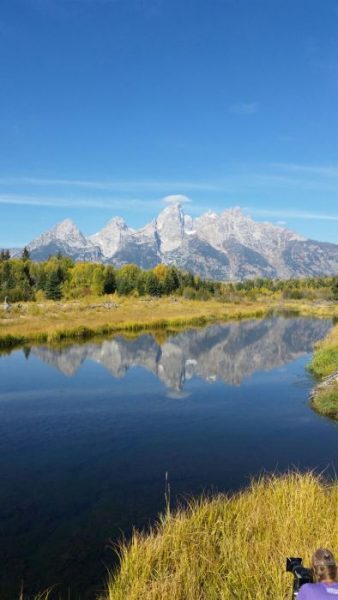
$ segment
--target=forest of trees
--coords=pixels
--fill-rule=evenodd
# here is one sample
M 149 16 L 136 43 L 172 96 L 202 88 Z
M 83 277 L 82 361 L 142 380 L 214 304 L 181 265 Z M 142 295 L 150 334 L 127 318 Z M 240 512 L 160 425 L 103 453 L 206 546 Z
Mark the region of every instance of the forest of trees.
M 24 249 L 21 258 L 11 258 L 7 250 L 0 251 L 0 300 L 7 298 L 10 302 L 49 299 L 56 300 L 78 298 L 86 296 L 111 294 L 143 296 L 181 295 L 190 299 L 206 300 L 213 297 L 227 302 L 244 296 L 254 299 L 258 295 L 280 294 L 285 299 L 321 298 L 338 300 L 338 277 L 329 277 L 283 280 L 276 280 L 260 278 L 233 283 L 224 283 L 208 280 L 204 280 L 200 277 L 171 266 L 160 264 L 150 270 L 143 270 L 133 264 L 127 264 L 118 269 L 113 266 L 94 263 L 75 263 L 70 259 L 61 255 L 50 257 L 46 262 L 34 262 L 30 260 L 28 249 Z

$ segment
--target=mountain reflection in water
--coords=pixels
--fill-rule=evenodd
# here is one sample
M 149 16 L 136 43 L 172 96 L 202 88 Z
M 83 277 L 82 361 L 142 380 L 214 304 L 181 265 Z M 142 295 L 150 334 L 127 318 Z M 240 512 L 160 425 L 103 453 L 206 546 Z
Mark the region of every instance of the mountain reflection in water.
M 281 366 L 296 359 L 304 354 L 312 351 L 314 343 L 326 335 L 332 324 L 328 321 L 314 319 L 294 318 L 289 320 L 282 317 L 277 318 L 214 325 L 202 330 L 190 330 L 168 337 L 161 346 L 152 334 L 144 334 L 132 340 L 119 336 L 101 343 L 93 343 L 63 347 L 56 349 L 48 347 L 33 347 L 32 353 L 46 363 L 55 367 L 66 376 L 73 376 L 83 363 L 88 360 L 101 364 L 116 378 L 121 378 L 133 367 L 141 367 L 153 373 L 171 390 L 180 394 L 183 390 L 185 381 L 198 377 L 210 382 L 219 380 L 232 385 L 238 385 L 246 378 L 258 371 L 267 371 Z

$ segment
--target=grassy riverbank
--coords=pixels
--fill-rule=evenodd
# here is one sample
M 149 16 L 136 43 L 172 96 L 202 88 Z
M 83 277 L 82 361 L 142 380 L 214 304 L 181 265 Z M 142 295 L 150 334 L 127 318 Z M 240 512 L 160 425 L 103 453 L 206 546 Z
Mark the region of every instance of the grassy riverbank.
M 174 515 L 168 512 L 153 531 L 148 536 L 135 533 L 132 542 L 121 550 L 121 567 L 116 577 L 111 577 L 106 594 L 101 600 L 196 600 L 209 600 L 264 600 L 271 597 L 281 600 L 291 597 L 292 575 L 285 573 L 285 556 L 302 556 L 308 565 L 312 552 L 321 545 L 336 549 L 338 545 L 338 529 L 332 525 L 338 520 L 338 482 L 329 487 L 312 474 L 291 474 L 280 478 L 273 477 L 254 483 L 246 490 L 232 497 L 221 495 L 209 500 L 204 499 L 191 503 L 188 509 L 180 510 Z
M 202 301 L 185 299 L 181 297 L 145 298 L 121 297 L 114 295 L 103 301 L 102 297 L 83 300 L 62 302 L 48 301 L 41 303 L 31 302 L 14 304 L 8 312 L 0 309 L 0 348 L 11 347 L 19 344 L 36 343 L 52 343 L 67 339 L 88 338 L 98 335 L 105 335 L 121 331 L 132 331 L 164 329 L 176 329 L 182 327 L 203 325 L 215 321 L 265 316 L 272 310 L 285 310 L 308 316 L 329 317 L 338 316 L 338 303 L 293 301 L 254 301 L 244 300 L 240 303 L 231 303 L 214 300 Z
M 122 331 L 132 331 L 166 329 L 174 329 L 182 327 L 203 325 L 216 320 L 225 320 L 230 318 L 257 317 L 266 315 L 267 307 L 259 303 L 248 303 L 241 305 L 226 305 L 213 300 L 208 301 L 186 300 L 182 298 L 135 298 L 114 296 L 103 303 L 102 298 L 93 298 L 81 301 L 30 303 L 23 303 L 13 307 L 10 313 L 0 316 L 0 347 L 32 342 L 57 342 L 65 339 L 86 338 Z
M 317 347 L 310 365 L 310 370 L 320 381 L 315 390 L 312 399 L 312 405 L 315 410 L 320 413 L 331 418 L 338 420 L 338 325 L 336 325 L 327 337 Z
M 291 597 L 293 576 L 285 572 L 286 556 L 303 556 L 305 566 L 309 565 L 313 551 L 320 546 L 329 547 L 336 551 L 338 544 L 338 529 L 334 526 L 338 519 L 338 481 L 328 483 L 312 473 L 291 473 L 281 477 L 271 476 L 254 482 L 245 490 L 233 496 L 219 495 L 190 502 L 189 506 L 174 513 L 167 511 L 150 533 L 142 534 L 135 532 L 131 542 L 120 547 L 121 564 L 117 573 L 109 578 L 106 591 L 98 600 L 219 600 L 265 600 L 270 597 L 279 600 L 286 600 Z M 38 596 L 34 600 L 48 600 L 48 592 Z

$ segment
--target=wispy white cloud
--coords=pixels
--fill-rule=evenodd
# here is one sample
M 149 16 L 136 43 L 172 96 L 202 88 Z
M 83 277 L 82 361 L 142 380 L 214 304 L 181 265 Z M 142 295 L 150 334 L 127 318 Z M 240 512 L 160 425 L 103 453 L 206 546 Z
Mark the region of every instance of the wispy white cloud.
M 311 164 L 285 163 L 270 163 L 265 166 L 260 173 L 253 175 L 257 185 L 262 187 L 285 188 L 296 190 L 333 193 L 338 193 L 338 164 L 316 165 Z
M 99 208 L 113 210 L 117 209 L 132 210 L 143 210 L 146 208 L 158 208 L 160 203 L 159 200 L 145 200 L 134 198 L 72 198 L 28 195 L 20 194 L 0 194 L 0 204 L 43 207 L 66 208 Z
M 247 198 L 253 192 L 261 195 L 262 199 L 268 196 L 273 200 L 275 194 L 286 193 L 288 198 L 298 193 L 303 197 L 306 192 L 312 193 L 312 198 L 317 196 L 321 199 L 325 196 L 326 202 L 336 203 L 336 194 L 338 194 L 338 165 L 308 165 L 293 163 L 272 163 L 253 167 L 233 167 L 232 173 L 227 166 L 227 172 L 223 176 L 203 180 L 183 179 L 157 179 L 153 178 L 136 180 L 86 179 L 54 177 L 50 178 L 26 176 L 14 177 L 0 176 L 1 203 L 16 203 L 45 206 L 80 206 L 124 209 L 133 206 L 159 206 L 163 196 L 173 196 L 175 201 L 184 201 L 195 193 L 199 202 L 208 203 L 214 196 L 219 204 L 221 197 L 226 202 L 240 203 L 240 197 Z M 191 211 L 196 212 L 198 206 L 194 203 Z M 152 200 L 143 200 L 146 195 Z
M 95 9 L 100 7 L 111 6 L 125 3 L 127 0 L 25 0 L 27 4 L 35 10 L 56 17 L 67 17 L 72 16 L 80 9 L 84 7 Z M 161 7 L 163 0 L 128 0 L 130 5 L 134 7 L 135 9 L 151 15 L 156 15 Z
M 262 209 L 248 206 L 244 209 L 254 215 L 260 216 L 273 217 L 293 219 L 312 220 L 338 221 L 338 215 L 316 212 L 306 211 L 270 209 Z
M 338 165 L 308 165 L 293 163 L 271 163 L 271 167 L 276 169 L 280 171 L 286 172 L 292 174 L 304 174 L 312 176 L 328 178 L 338 178 Z
M 128 180 L 123 181 L 119 180 L 114 181 L 110 180 L 90 180 L 51 178 L 19 177 L 0 177 L 0 185 L 7 186 L 65 187 L 81 188 L 105 191 L 109 191 L 128 192 L 136 190 L 141 191 L 157 191 L 162 192 L 167 190 L 170 191 L 176 188 L 188 190 L 213 191 L 222 191 L 222 184 L 215 182 L 192 181 L 184 180 L 154 180 L 156 179 L 134 181 Z
M 74 5 L 97 5 L 112 4 L 116 4 L 120 0 L 25 0 L 28 4 L 37 9 L 48 9 L 55 6 L 63 6 L 68 7 Z
M 181 194 L 177 194 L 173 195 L 169 195 L 165 196 L 162 200 L 164 203 L 171 204 L 177 204 L 177 203 L 181 204 L 186 203 L 190 203 L 191 199 L 185 195 Z
M 250 115 L 254 114 L 258 112 L 258 103 L 256 102 L 243 102 L 229 106 L 229 112 L 233 114 L 244 115 Z
M 262 188 L 269 188 L 273 190 L 287 188 L 290 190 L 311 191 L 318 192 L 338 192 L 338 180 L 336 181 L 328 179 L 314 179 L 309 176 L 305 177 L 295 177 L 290 174 L 283 175 L 267 173 L 253 174 L 252 177 L 251 186 L 257 189 Z

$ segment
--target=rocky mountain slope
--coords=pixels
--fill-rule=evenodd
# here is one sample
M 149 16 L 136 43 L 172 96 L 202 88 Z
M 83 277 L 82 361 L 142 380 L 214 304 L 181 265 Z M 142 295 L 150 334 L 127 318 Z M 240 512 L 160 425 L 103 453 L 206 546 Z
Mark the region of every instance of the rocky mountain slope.
M 58 224 L 50 230 L 44 233 L 34 240 L 28 246 L 32 259 L 39 261 L 46 260 L 48 256 L 57 254 L 59 252 L 76 260 L 81 261 L 100 261 L 102 257 L 100 249 L 86 239 L 74 223 L 69 219 L 67 219 Z
M 45 260 L 49 255 L 60 252 L 76 260 L 99 261 L 120 266 L 127 263 L 134 263 L 143 268 L 151 268 L 160 263 L 170 264 L 203 276 L 220 280 L 236 280 L 261 276 L 284 278 L 338 274 L 338 245 L 308 240 L 290 230 L 267 223 L 256 222 L 236 208 L 226 210 L 220 214 L 209 212 L 194 219 L 184 213 L 179 203 L 167 207 L 150 223 L 140 230 L 130 229 L 123 219 L 115 217 L 100 231 L 87 238 L 82 234 L 73 222 L 67 219 L 29 244 L 32 260 Z

